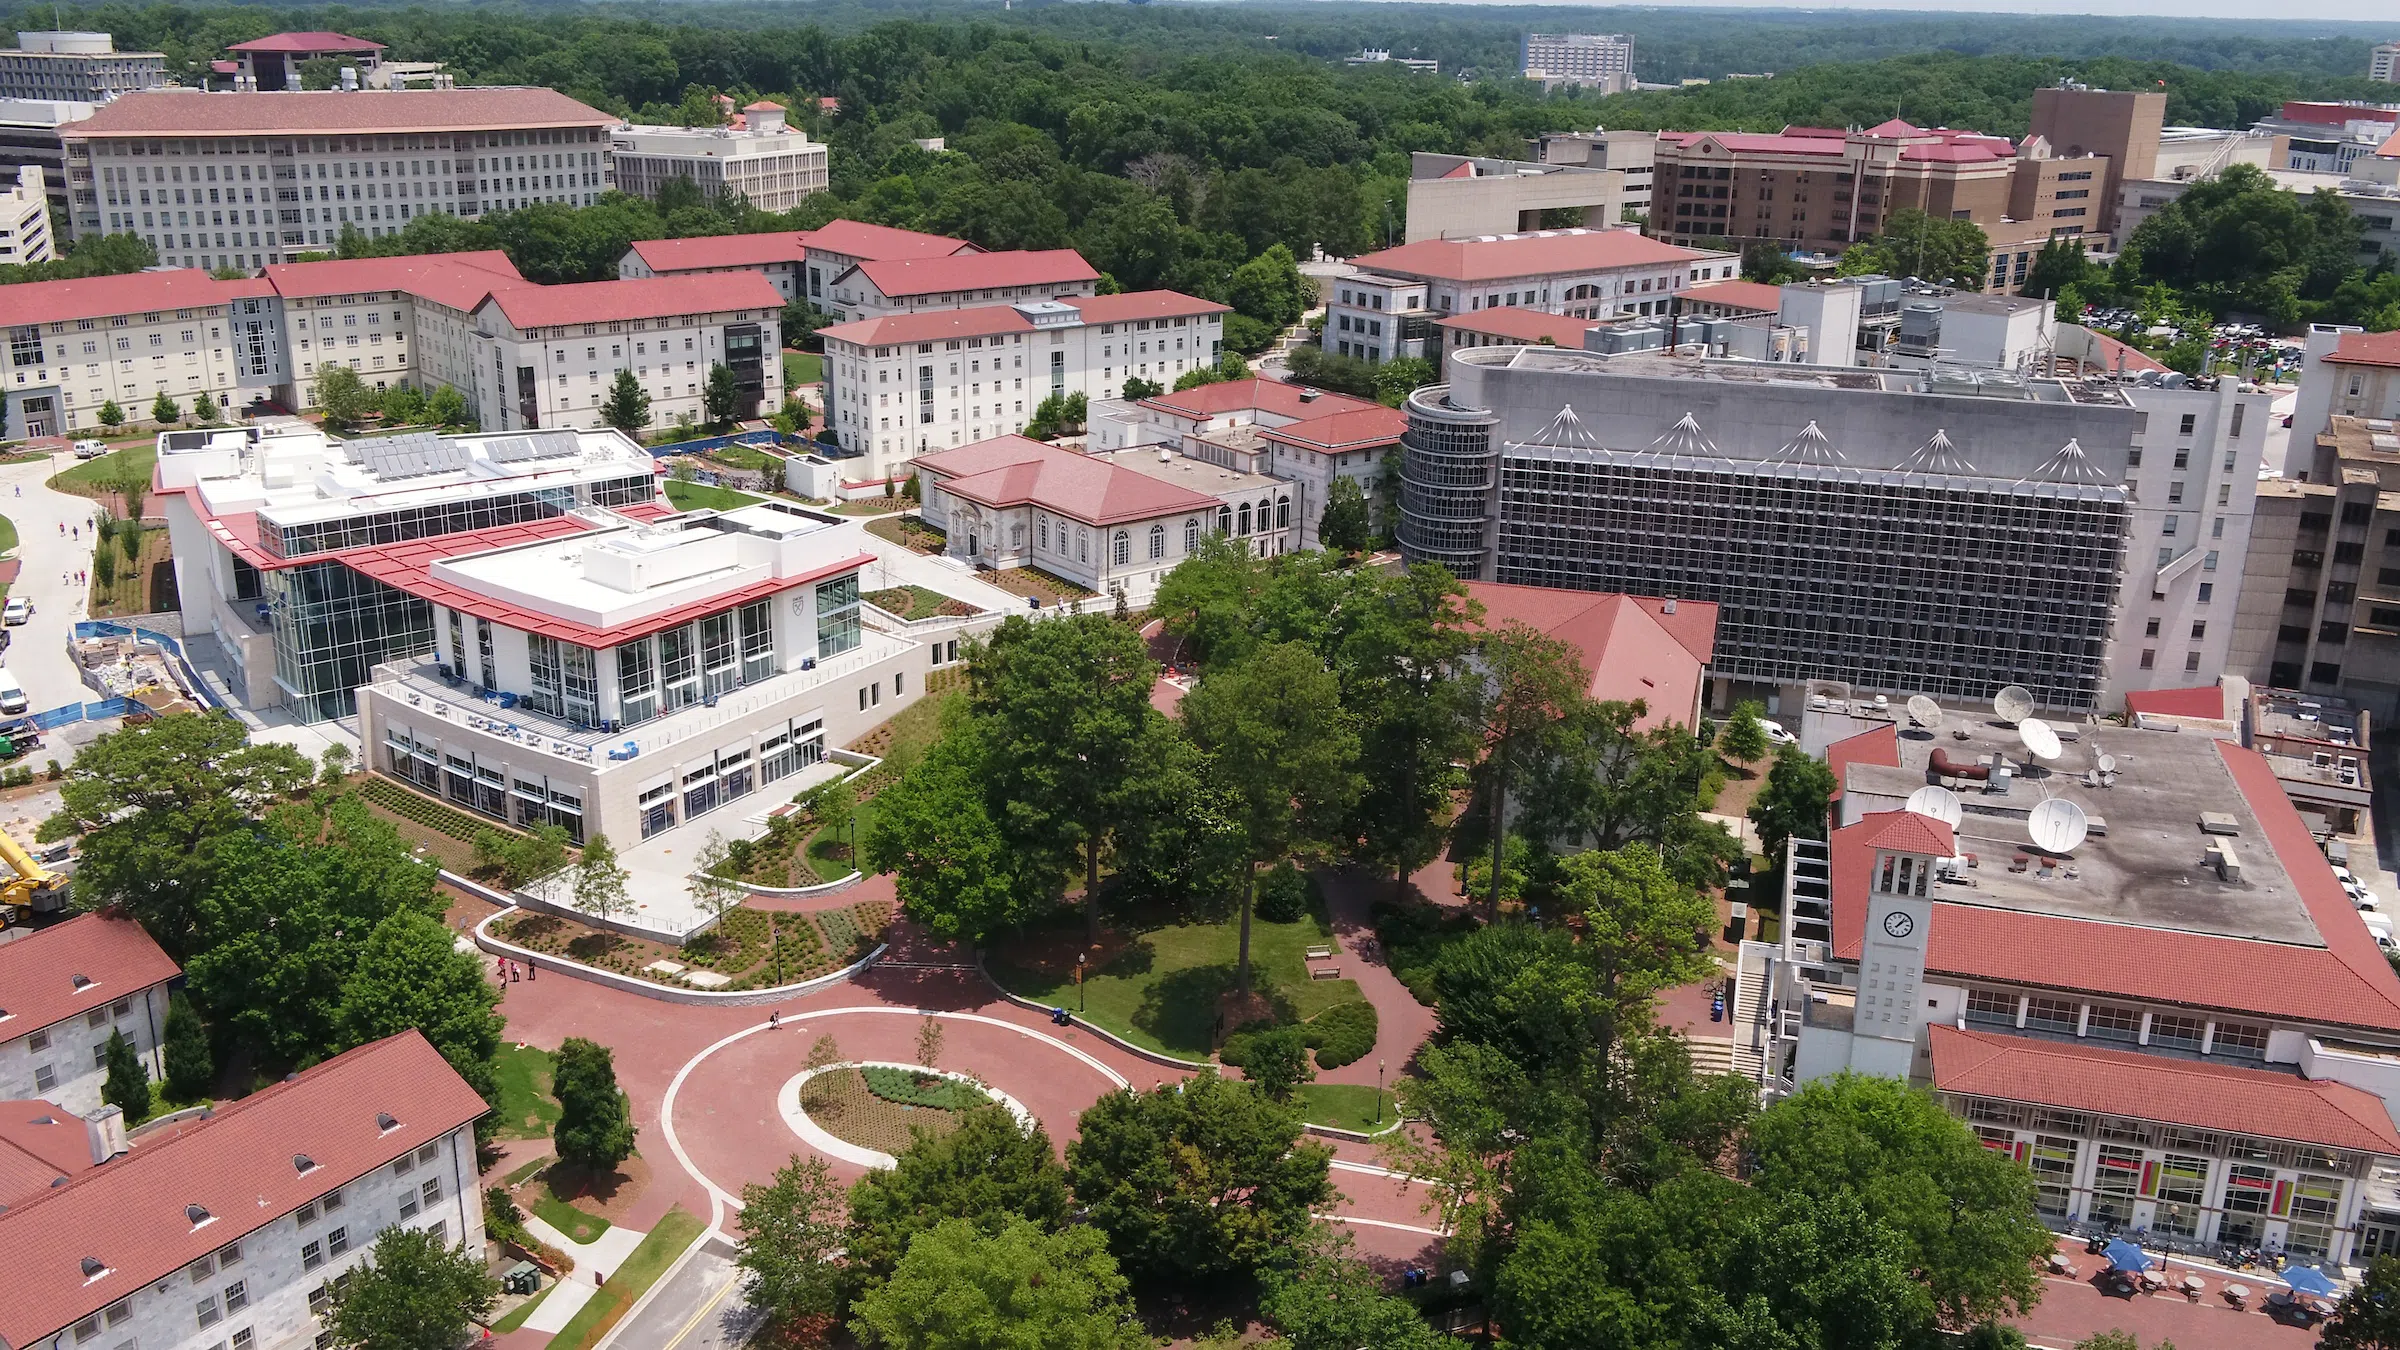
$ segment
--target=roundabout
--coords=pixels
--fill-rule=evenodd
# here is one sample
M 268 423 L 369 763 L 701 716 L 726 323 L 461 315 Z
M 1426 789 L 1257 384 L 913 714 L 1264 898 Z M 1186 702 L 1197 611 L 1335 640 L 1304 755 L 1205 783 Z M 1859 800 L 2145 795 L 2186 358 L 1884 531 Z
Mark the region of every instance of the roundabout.
M 784 1122 L 806 1145 L 824 1155 L 870 1169 L 888 1169 L 896 1165 L 896 1157 L 867 1142 L 845 1136 L 844 1128 L 850 1122 L 834 1118 L 823 1101 L 816 1104 L 829 1123 L 821 1123 L 810 1111 L 809 1083 L 830 1076 L 858 1073 L 867 1091 L 878 1097 L 871 1079 L 861 1071 L 872 1069 L 943 1080 L 960 1086 L 1006 1108 L 1025 1130 L 1036 1127 L 1038 1120 L 1015 1098 L 965 1074 L 888 1061 L 852 1061 L 805 1070 L 784 1083 L 777 1102 Z M 957 1109 L 941 1111 L 942 1121 L 931 1126 L 939 1133 L 956 1122 Z M 907 1130 L 909 1123 L 903 1115 L 890 1123 Z

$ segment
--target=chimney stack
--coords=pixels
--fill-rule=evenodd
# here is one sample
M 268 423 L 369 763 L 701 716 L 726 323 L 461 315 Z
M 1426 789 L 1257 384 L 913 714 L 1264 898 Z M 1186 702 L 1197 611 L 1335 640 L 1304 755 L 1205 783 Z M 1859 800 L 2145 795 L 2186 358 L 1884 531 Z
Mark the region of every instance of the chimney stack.
M 101 1164 L 127 1152 L 130 1147 L 122 1109 L 113 1105 L 108 1105 L 84 1117 L 92 1159 L 95 1164 Z

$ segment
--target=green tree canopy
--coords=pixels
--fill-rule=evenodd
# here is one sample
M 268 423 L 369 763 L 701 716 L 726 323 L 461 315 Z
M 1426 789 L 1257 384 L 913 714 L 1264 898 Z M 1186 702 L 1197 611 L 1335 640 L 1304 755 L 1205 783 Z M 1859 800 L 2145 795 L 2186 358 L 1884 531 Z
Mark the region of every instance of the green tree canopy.
M 1715 748 L 1727 759 L 1744 763 L 1754 762 L 1767 754 L 1769 746 L 1765 730 L 1762 724 L 1763 710 L 1755 701 L 1746 700 L 1738 704 L 1717 734 Z
M 341 989 L 336 1020 L 339 1049 L 352 1048 L 414 1028 L 426 1037 L 456 1072 L 497 1110 L 501 1094 L 496 1064 L 505 1022 L 496 1010 L 499 995 L 477 957 L 457 950 L 451 930 L 438 918 L 418 907 L 393 912 L 370 930 Z
M 1024 923 L 1052 903 L 1058 891 L 1058 859 L 1018 849 L 988 808 L 983 768 L 987 759 L 977 727 L 960 716 L 918 762 L 878 796 L 876 815 L 862 849 L 868 867 L 892 874 L 904 913 L 938 937 L 979 945 L 996 934 Z
M 991 1234 L 1013 1219 L 1026 1219 L 1048 1230 L 1060 1227 L 1069 1213 L 1065 1175 L 1040 1124 L 1027 1129 L 1006 1109 L 993 1105 L 966 1112 L 948 1135 L 919 1134 L 895 1158 L 895 1167 L 862 1176 L 850 1193 L 846 1247 L 851 1267 L 868 1283 L 888 1276 L 917 1236 L 948 1220 L 966 1221 Z
M 1837 785 L 1830 767 L 1801 750 L 1797 744 L 1787 743 L 1779 749 L 1764 786 L 1749 814 L 1760 835 L 1762 848 L 1771 865 L 1780 868 L 1785 843 L 1792 838 L 1824 839 L 1830 800 Z
M 174 1098 L 185 1102 L 205 1100 L 214 1096 L 215 1068 L 207 1028 L 192 1007 L 188 996 L 178 995 L 171 998 L 165 1023 L 163 1053 L 166 1084 Z
M 749 1297 L 751 1305 L 786 1323 L 838 1318 L 842 1308 L 846 1264 L 843 1258 L 842 1190 L 821 1158 L 794 1158 L 776 1171 L 770 1184 L 750 1183 L 744 1187 L 736 1265 L 750 1276 Z
M 1053 1233 L 1023 1219 L 1013 1219 L 993 1233 L 964 1220 L 945 1221 L 916 1237 L 890 1277 L 858 1301 L 850 1328 L 865 1344 L 885 1350 L 1148 1350 L 1154 1343 L 1135 1315 L 1127 1296 L 1128 1287 L 1098 1230 L 1080 1226 Z
M 553 1094 L 560 1103 L 561 1115 L 552 1132 L 559 1159 L 597 1174 L 611 1171 L 634 1152 L 635 1133 L 626 1096 L 618 1086 L 613 1066 L 613 1053 L 606 1047 L 585 1038 L 567 1037 L 554 1058 Z
M 2324 1327 L 2318 1342 L 2326 1350 L 2400 1350 L 2400 1258 L 2387 1253 L 2373 1256 L 2364 1277 L 2343 1295 L 2334 1318 Z
M 1355 479 L 1336 475 L 1328 489 L 1318 528 L 1319 541 L 1328 549 L 1351 553 L 1363 551 L 1370 541 L 1370 517 L 1366 496 Z
M 337 430 L 351 430 L 377 410 L 377 394 L 365 385 L 355 370 L 338 363 L 328 362 L 320 367 L 315 376 L 314 401 L 327 424 Z
M 328 1323 L 336 1344 L 347 1350 L 456 1350 L 489 1315 L 499 1293 L 498 1282 L 485 1273 L 482 1260 L 448 1244 L 441 1229 L 388 1226 L 376 1237 L 369 1261 L 356 1269 L 339 1295 Z
M 1879 234 L 1844 251 L 1838 270 L 1843 276 L 1870 273 L 1916 278 L 1980 292 L 1988 269 L 1989 241 L 1981 228 L 1970 221 L 1936 218 L 1917 208 L 1905 207 L 1890 211 Z
M 620 368 L 612 380 L 609 392 L 601 408 L 601 419 L 607 425 L 632 436 L 650 424 L 652 419 L 650 398 L 631 368 Z
M 120 1109 L 128 1126 L 137 1125 L 149 1116 L 152 1102 L 152 1089 L 148 1072 L 139 1055 L 121 1031 L 112 1027 L 103 1049 L 103 1060 L 106 1070 L 102 1094 L 103 1101 Z

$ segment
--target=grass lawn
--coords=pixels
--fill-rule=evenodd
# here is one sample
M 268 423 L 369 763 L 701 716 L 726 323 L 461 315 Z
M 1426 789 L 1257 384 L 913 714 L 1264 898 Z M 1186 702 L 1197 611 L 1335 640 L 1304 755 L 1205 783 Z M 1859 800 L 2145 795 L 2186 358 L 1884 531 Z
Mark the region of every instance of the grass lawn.
M 672 505 L 681 511 L 712 509 L 717 510 L 730 510 L 766 500 L 759 496 L 727 488 L 669 479 L 664 488 Z
M 549 1281 L 540 1291 L 491 1325 L 491 1330 L 497 1334 L 505 1334 L 519 1329 L 530 1316 L 558 1285 L 556 1279 L 545 1276 Z
M 1381 1096 L 1382 1106 L 1378 1122 L 1378 1090 L 1364 1085 L 1308 1083 L 1299 1086 L 1298 1091 L 1306 1120 L 1311 1123 L 1367 1133 L 1371 1133 L 1391 1125 L 1396 1119 L 1397 1106 L 1387 1089 Z
M 823 357 L 819 354 L 797 352 L 786 350 L 783 354 L 785 386 L 788 390 L 797 390 L 800 386 L 818 384 L 822 377 Z
M 611 1227 L 607 1219 L 584 1211 L 557 1198 L 545 1184 L 535 1195 L 531 1212 L 577 1243 L 589 1243 L 596 1240 Z
M 510 1187 L 515 1187 L 548 1167 L 557 1161 L 554 1157 L 545 1155 L 530 1160 L 515 1169 L 504 1177 L 504 1184 Z
M 829 821 L 813 835 L 804 847 L 808 864 L 823 880 L 832 881 L 847 875 L 858 866 L 850 855 L 849 842 L 853 835 L 845 821 Z M 876 799 L 870 799 L 856 807 L 856 839 L 862 844 L 873 828 L 877 807 Z
M 140 532 L 137 557 L 127 561 L 118 543 L 112 540 L 107 546 L 116 551 L 110 583 L 102 586 L 96 569 L 91 581 L 88 614 L 94 618 L 127 617 L 167 611 L 177 607 L 173 590 L 172 551 L 169 533 L 165 528 L 150 528 Z
M 552 1079 L 552 1058 L 547 1052 L 531 1047 L 519 1048 L 505 1044 L 496 1059 L 501 1095 L 498 1137 L 505 1139 L 546 1139 L 560 1116 L 560 1105 L 549 1095 Z
M 13 522 L 4 516 L 0 516 L 0 554 L 12 553 L 19 546 L 19 535 Z
M 923 586 L 911 584 L 870 592 L 861 598 L 904 620 L 921 619 L 945 614 L 968 615 L 979 612 L 974 606 Z
M 1184 1058 L 1205 1059 L 1213 1055 L 1219 997 L 1234 987 L 1239 920 L 1168 925 L 1138 932 L 1077 990 L 1071 960 L 1085 919 L 1073 912 L 1060 920 L 1074 934 L 1001 947 L 991 962 L 992 973 L 1008 990 L 1046 1005 L 1080 1009 L 1096 1024 L 1143 1047 Z M 1334 1005 L 1361 997 L 1354 980 L 1310 980 L 1304 949 L 1332 942 L 1330 930 L 1313 915 L 1288 924 L 1253 920 L 1251 952 L 1256 985 L 1285 1021 L 1305 1020 Z M 1036 950 L 1051 959 L 1024 962 Z
M 156 458 L 155 441 L 112 452 L 79 464 L 53 477 L 48 484 L 56 490 L 90 496 L 113 492 L 117 484 L 130 476 L 137 477 L 147 484 L 151 478 Z
M 703 1222 L 679 1207 L 670 1210 L 611 1278 L 549 1343 L 549 1350 L 590 1350 L 631 1308 L 705 1229 Z

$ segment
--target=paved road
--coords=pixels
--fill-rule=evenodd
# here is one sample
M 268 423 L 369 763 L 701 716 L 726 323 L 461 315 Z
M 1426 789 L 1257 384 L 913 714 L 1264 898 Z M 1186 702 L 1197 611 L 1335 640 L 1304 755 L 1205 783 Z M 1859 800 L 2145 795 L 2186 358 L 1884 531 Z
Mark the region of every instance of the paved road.
M 743 1344 L 761 1319 L 739 1293 L 739 1271 L 733 1266 L 731 1245 L 723 1237 L 705 1237 L 701 1247 L 654 1290 L 648 1301 L 616 1328 L 602 1344 L 602 1350 L 730 1350 Z
M 0 466 L 0 515 L 5 515 L 17 526 L 22 573 L 9 594 L 30 597 L 36 607 L 32 621 L 13 629 L 4 665 L 26 689 L 32 709 L 43 709 L 86 698 L 87 691 L 67 649 L 73 625 L 87 614 L 86 586 L 60 580 L 63 572 L 90 569 L 95 504 L 85 498 L 54 492 L 43 485 L 48 478 L 75 461 L 63 452 L 47 460 Z M 62 523 L 78 531 L 73 539 L 60 533 Z

